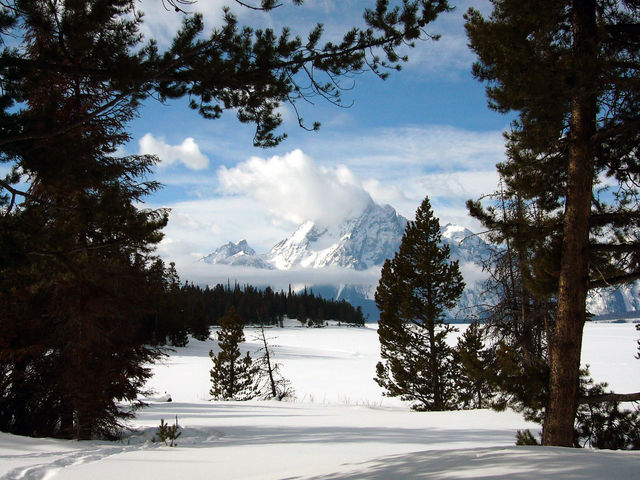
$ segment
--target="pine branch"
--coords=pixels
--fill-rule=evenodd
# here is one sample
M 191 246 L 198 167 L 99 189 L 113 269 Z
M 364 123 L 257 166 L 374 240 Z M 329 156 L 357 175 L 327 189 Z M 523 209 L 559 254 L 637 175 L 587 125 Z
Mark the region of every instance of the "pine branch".
M 596 214 L 592 214 L 589 221 L 590 227 L 594 227 L 605 226 L 611 224 L 618 223 L 625 224 L 633 220 L 640 220 L 640 212 L 634 211 L 623 211 L 625 212 L 606 213 Z
M 8 183 L 0 179 L 0 186 L 4 188 L 10 192 L 14 197 L 17 196 L 21 196 L 26 198 L 30 198 L 34 197 L 30 194 L 26 192 L 21 191 L 13 187 Z
M 599 395 L 583 396 L 578 399 L 579 404 L 598 404 L 608 402 L 633 402 L 640 401 L 640 392 L 634 392 L 636 393 L 623 394 L 611 393 Z
M 628 243 L 626 244 L 590 244 L 590 250 L 598 252 L 609 252 L 613 253 L 634 252 L 640 250 L 640 243 Z
M 615 125 L 608 128 L 603 129 L 599 131 L 590 138 L 595 143 L 599 143 L 611 138 L 615 136 L 631 132 L 637 132 L 640 127 L 640 120 L 634 120 L 620 123 Z
M 66 134 L 82 126 L 87 122 L 106 112 L 132 93 L 128 92 L 129 93 L 121 93 L 105 104 L 97 108 L 92 112 L 83 117 L 79 120 L 73 123 L 64 126 L 64 127 L 45 133 L 35 134 L 37 133 L 13 136 L 10 136 L 0 139 L 0 146 L 30 140 L 43 140 Z

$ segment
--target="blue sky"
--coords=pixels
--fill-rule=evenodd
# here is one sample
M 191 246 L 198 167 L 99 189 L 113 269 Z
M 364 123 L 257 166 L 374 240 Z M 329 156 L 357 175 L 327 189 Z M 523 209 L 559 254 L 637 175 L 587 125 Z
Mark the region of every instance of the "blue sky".
M 331 222 L 352 213 L 363 197 L 390 204 L 409 219 L 427 194 L 441 223 L 455 222 L 476 230 L 480 227 L 466 215 L 465 201 L 493 191 L 496 186 L 495 164 L 502 160 L 504 152 L 502 133 L 513 118 L 488 109 L 483 85 L 471 77 L 472 53 L 467 47 L 462 15 L 471 6 L 490 13 L 488 0 L 453 2 L 457 10 L 442 16 L 428 31 L 443 35 L 439 42 L 420 42 L 409 52 L 410 62 L 384 82 L 372 74 L 357 76 L 354 89 L 344 92 L 344 100 L 351 108 L 339 108 L 320 100 L 303 108 L 302 115 L 308 123 L 318 120 L 323 124 L 319 132 L 308 132 L 299 128 L 292 108 L 283 105 L 284 128 L 289 137 L 275 149 L 252 148 L 253 127 L 238 123 L 233 112 L 226 112 L 220 120 L 205 120 L 187 108 L 185 100 L 162 104 L 152 100 L 146 103 L 139 118 L 131 124 L 132 141 L 125 148 L 130 153 L 156 153 L 162 159 L 153 176 L 166 186 L 147 201 L 149 207 L 171 207 L 170 223 L 158 252 L 168 261 L 175 261 L 183 278 L 198 276 L 197 260 L 225 242 L 245 239 L 259 252 L 265 252 L 278 241 L 290 235 L 302 220 Z M 325 23 L 328 39 L 360 23 L 363 9 L 374 4 L 373 0 L 347 1 L 307 0 L 302 7 L 285 6 L 267 14 L 233 7 L 241 22 L 256 26 L 288 26 L 304 35 L 316 21 Z M 165 44 L 182 19 L 180 14 L 165 11 L 157 0 L 143 0 L 140 8 L 146 12 L 145 33 Z M 208 26 L 219 24 L 224 1 L 200 0 L 192 9 L 203 11 Z

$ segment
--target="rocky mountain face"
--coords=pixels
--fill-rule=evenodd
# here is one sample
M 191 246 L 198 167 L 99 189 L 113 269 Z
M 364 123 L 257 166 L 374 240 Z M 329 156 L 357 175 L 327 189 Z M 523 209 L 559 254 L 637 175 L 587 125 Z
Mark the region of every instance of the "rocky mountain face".
M 396 252 L 407 224 L 407 219 L 400 215 L 389 205 L 381 206 L 372 202 L 361 215 L 348 219 L 337 225 L 325 226 L 309 221 L 302 224 L 290 237 L 279 242 L 267 254 L 257 254 L 244 240 L 224 245 L 202 259 L 206 263 L 249 267 L 274 270 L 309 269 L 319 269 L 337 267 L 360 271 L 379 267 Z M 478 312 L 478 306 L 491 301 L 484 296 L 482 284 L 486 277 L 481 268 L 482 261 L 488 259 L 491 253 L 491 246 L 468 229 L 457 225 L 447 224 L 441 227 L 442 242 L 450 246 L 451 260 L 458 260 L 467 286 L 456 309 L 450 315 L 452 319 L 465 320 L 470 314 Z M 589 311 L 595 315 L 612 314 L 640 310 L 640 283 L 612 289 L 602 289 L 591 294 L 588 301 Z M 323 296 L 346 300 L 356 306 L 361 306 L 372 322 L 380 316 L 373 299 L 376 285 L 359 285 L 337 284 L 333 285 L 312 285 L 313 291 Z

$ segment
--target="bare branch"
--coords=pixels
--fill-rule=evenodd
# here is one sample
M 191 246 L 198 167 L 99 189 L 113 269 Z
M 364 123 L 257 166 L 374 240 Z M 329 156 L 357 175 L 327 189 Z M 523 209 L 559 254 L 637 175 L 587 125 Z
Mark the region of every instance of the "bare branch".
M 631 282 L 635 280 L 640 279 L 640 270 L 629 273 L 613 277 L 606 278 L 599 280 L 594 280 L 589 282 L 589 289 L 598 288 L 603 288 L 612 286 L 621 283 L 626 283 Z
M 166 5 L 170 5 L 177 12 L 188 13 L 183 6 L 192 5 L 196 3 L 196 0 L 162 0 L 162 4 L 167 11 L 171 9 Z
M 248 8 L 252 10 L 263 11 L 268 11 L 278 7 L 282 6 L 282 3 L 274 3 L 273 5 L 269 6 L 263 6 L 259 7 L 252 5 L 246 3 L 240 0 L 235 0 L 238 4 L 244 7 Z
M 4 188 L 9 191 L 12 195 L 16 196 L 17 195 L 27 198 L 31 198 L 33 196 L 29 194 L 29 193 L 18 190 L 13 187 L 8 183 L 3 180 L 0 179 L 0 186 Z

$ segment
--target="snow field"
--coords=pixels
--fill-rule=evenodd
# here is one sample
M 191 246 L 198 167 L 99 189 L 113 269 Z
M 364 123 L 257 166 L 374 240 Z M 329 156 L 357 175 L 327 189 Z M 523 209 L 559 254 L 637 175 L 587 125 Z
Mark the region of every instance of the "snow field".
M 22 438 L 0 433 L 0 479 L 211 479 L 300 480 L 375 479 L 384 480 L 429 479 L 630 479 L 639 478 L 640 453 L 514 446 L 516 429 L 539 428 L 512 412 L 472 411 L 420 413 L 411 411 L 400 400 L 383 397 L 373 378 L 380 351 L 375 328 L 330 327 L 318 329 L 288 327 L 267 330 L 275 357 L 298 394 L 295 401 L 207 402 L 211 362 L 207 352 L 218 347 L 215 341 L 191 341 L 187 347 L 175 349 L 167 359 L 153 368 L 155 374 L 149 384 L 159 396 L 167 392 L 173 397 L 173 403 L 155 403 L 140 411 L 131 425 L 136 429 L 121 442 L 78 442 Z M 638 334 L 632 324 L 587 324 L 582 363 L 589 363 L 595 380 L 608 380 L 611 386 L 621 391 L 637 391 L 640 387 L 640 371 L 635 356 Z M 172 424 L 177 416 L 183 432 L 175 449 L 151 441 L 161 418 Z M 250 327 L 246 329 L 243 350 L 255 351 L 260 346 Z

